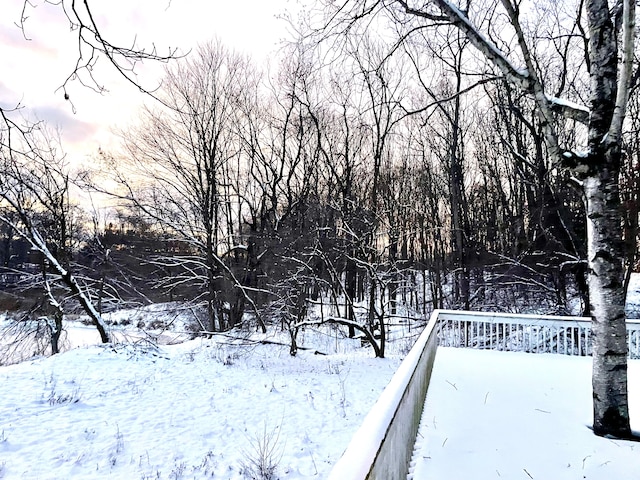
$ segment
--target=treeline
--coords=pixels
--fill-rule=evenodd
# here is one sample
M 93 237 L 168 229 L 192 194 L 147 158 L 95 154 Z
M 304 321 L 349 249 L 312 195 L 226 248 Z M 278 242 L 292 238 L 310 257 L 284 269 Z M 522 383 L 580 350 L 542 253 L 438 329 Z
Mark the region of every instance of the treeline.
M 100 313 L 126 302 L 186 301 L 203 308 L 208 331 L 220 331 L 251 323 L 263 329 L 273 322 L 290 330 L 294 354 L 297 329 L 312 323 L 335 322 L 346 326 L 353 336 L 357 329 L 370 339 L 378 355 L 384 355 L 385 325 L 397 316 L 420 316 L 435 308 L 531 310 L 547 313 L 586 313 L 589 304 L 585 278 L 585 220 L 581 195 L 568 170 L 549 161 L 534 104 L 490 72 L 481 77 L 466 74 L 465 64 L 473 60 L 470 47 L 458 38 L 422 39 L 419 56 L 406 41 L 401 54 L 363 32 L 342 38 L 340 49 L 331 55 L 301 43 L 288 47 L 275 73 L 261 71 L 250 61 L 214 41 L 168 67 L 157 101 L 142 110 L 139 123 L 121 130 L 122 147 L 98 154 L 95 169 L 70 175 L 69 166 L 49 151 L 38 150 L 39 162 L 20 160 L 16 153 L 4 151 L 5 185 L 13 185 L 15 202 L 6 206 L 0 249 L 3 273 L 24 272 L 10 281 L 42 290 L 50 298 L 75 298 L 75 294 L 52 258 L 76 275 Z M 638 140 L 631 133 L 626 144 L 625 175 L 620 180 L 626 207 L 627 268 L 630 273 L 636 261 Z M 79 208 L 70 184 L 92 193 L 106 194 L 112 207 L 91 213 Z M 578 74 L 560 87 L 570 98 L 585 89 Z M 638 101 L 632 98 L 629 131 L 637 131 Z M 33 243 L 34 230 L 44 237 L 49 255 Z M 577 123 L 567 128 L 578 144 L 584 132 Z

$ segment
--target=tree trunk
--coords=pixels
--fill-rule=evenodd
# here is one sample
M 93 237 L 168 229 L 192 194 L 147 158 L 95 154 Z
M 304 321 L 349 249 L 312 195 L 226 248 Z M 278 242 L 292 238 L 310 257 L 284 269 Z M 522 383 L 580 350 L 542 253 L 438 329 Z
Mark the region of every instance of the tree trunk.
M 357 294 L 357 268 L 355 262 L 351 258 L 347 258 L 345 270 L 345 289 L 346 293 L 345 298 L 345 316 L 348 320 L 355 321 L 355 315 L 353 305 L 354 300 Z M 355 328 L 350 323 L 348 326 L 348 332 L 349 338 L 355 337 Z M 355 251 L 351 250 L 350 255 L 355 255 Z
M 389 297 L 390 311 L 391 315 L 395 315 L 397 312 L 397 298 L 399 277 L 397 265 L 398 257 L 398 244 L 399 240 L 397 231 L 393 228 L 391 230 L 389 242 L 389 263 L 390 270 L 389 293 Z
M 638 258 L 638 246 L 637 241 L 639 229 L 639 217 L 640 173 L 637 169 L 640 164 L 640 145 L 636 144 L 635 146 L 633 155 L 629 155 L 627 159 L 626 171 L 623 175 L 627 183 L 624 187 L 625 191 L 621 199 L 626 212 L 624 226 L 625 260 L 624 290 L 626 294 L 635 265 Z M 638 119 L 634 118 L 635 123 Z M 634 128 L 633 124 L 630 128 Z
M 607 0 L 588 0 L 583 4 L 588 23 L 588 47 L 586 51 L 590 84 L 588 118 L 584 109 L 550 101 L 537 74 L 543 63 L 535 59 L 535 51 L 528 43 L 520 22 L 520 8 L 518 2 L 502 1 L 503 6 L 514 30 L 527 69 L 516 69 L 504 54 L 473 25 L 465 13 L 446 0 L 431 0 L 439 9 L 491 63 L 501 70 L 508 80 L 522 91 L 533 96 L 537 105 L 538 120 L 544 135 L 548 155 L 553 159 L 564 159 L 566 166 L 573 169 L 574 175 L 582 180 L 586 201 L 588 278 L 594 338 L 593 363 L 594 433 L 630 438 L 627 386 L 627 351 L 624 306 L 623 262 L 624 254 L 622 231 L 623 220 L 618 183 L 621 166 L 622 132 L 634 71 L 635 0 L 625 0 L 613 4 Z M 554 123 L 553 109 L 559 107 L 565 118 L 588 123 L 588 154 L 584 155 L 562 149 Z M 411 15 L 425 16 L 425 11 L 412 9 L 406 1 L 397 0 L 403 9 Z
M 224 318 L 219 299 L 219 293 L 220 273 L 214 263 L 214 242 L 208 238 L 206 247 L 207 277 L 207 311 L 210 331 L 215 332 L 224 330 L 223 322 Z
M 107 332 L 106 325 L 97 311 L 89 299 L 83 291 L 75 278 L 67 270 L 62 276 L 63 280 L 77 298 L 84 310 L 90 317 L 94 326 L 95 326 L 99 333 L 102 343 L 110 343 L 110 338 Z
M 467 207 L 463 191 L 464 190 L 463 153 L 460 123 L 461 109 L 460 92 L 462 83 L 462 74 L 460 69 L 456 68 L 455 73 L 456 79 L 456 94 L 453 115 L 449 117 L 451 122 L 449 162 L 449 178 L 453 236 L 455 274 L 457 299 L 464 310 L 470 310 L 470 296 L 469 273 L 467 261 L 467 223 L 464 218 Z M 456 67 L 461 64 L 462 49 L 456 60 Z
M 589 28 L 590 85 L 591 89 L 588 141 L 589 153 L 578 166 L 578 173 L 584 172 L 583 181 L 586 202 L 588 278 L 594 339 L 593 364 L 593 395 L 594 433 L 624 438 L 631 437 L 628 406 L 626 325 L 624 307 L 625 297 L 623 274 L 624 249 L 622 231 L 623 220 L 618 183 L 621 169 L 621 135 L 628 93 L 629 78 L 632 69 L 634 1 L 624 1 L 623 51 L 623 63 L 618 71 L 618 40 L 608 2 L 604 0 L 589 0 L 586 5 Z
M 596 174 L 587 178 L 583 182 L 586 199 L 590 304 L 593 318 L 592 331 L 594 336 L 593 349 L 593 394 L 594 432 L 598 435 L 611 435 L 621 438 L 629 438 L 631 434 L 629 419 L 627 385 L 627 347 L 624 305 L 625 300 L 622 261 L 624 257 L 621 231 L 622 219 L 620 208 L 618 185 L 618 169 L 608 161 L 599 163 L 609 166 L 599 168 Z
M 56 308 L 54 315 L 54 319 L 52 327 L 51 335 L 51 339 L 52 355 L 58 354 L 60 351 L 60 338 L 62 333 L 63 323 L 63 314 L 61 308 Z

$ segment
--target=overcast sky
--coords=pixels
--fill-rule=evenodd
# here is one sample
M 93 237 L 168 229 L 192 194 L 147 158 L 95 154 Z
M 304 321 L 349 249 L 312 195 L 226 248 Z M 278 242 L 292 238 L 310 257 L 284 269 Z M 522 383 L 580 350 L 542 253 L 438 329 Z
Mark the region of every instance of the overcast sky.
M 0 19 L 0 57 L 2 61 L 0 80 L 0 106 L 11 109 L 19 103 L 33 110 L 39 118 L 61 128 L 65 147 L 68 153 L 76 158 L 93 155 L 99 146 L 108 149 L 111 139 L 110 128 L 115 125 L 125 125 L 131 121 L 142 98 L 137 91 L 108 69 L 103 58 L 95 69 L 98 78 L 110 92 L 101 96 L 75 82 L 68 88 L 76 113 L 59 88 L 71 72 L 77 59 L 77 36 L 71 31 L 61 8 L 47 3 L 43 0 L 29 0 L 36 7 L 26 9 L 25 36 L 16 25 L 20 20 L 24 0 L 3 0 L 2 15 Z M 295 13 L 298 7 L 297 0 L 162 0 L 95 0 L 91 3 L 99 27 L 111 41 L 129 47 L 135 40 L 139 46 L 156 46 L 161 54 L 173 47 L 185 52 L 217 36 L 225 45 L 250 54 L 259 62 L 266 61 L 277 48 L 279 41 L 288 36 L 287 23 L 276 17 L 288 11 Z M 148 89 L 158 84 L 160 71 L 158 67 L 147 66 L 137 69 L 140 82 Z

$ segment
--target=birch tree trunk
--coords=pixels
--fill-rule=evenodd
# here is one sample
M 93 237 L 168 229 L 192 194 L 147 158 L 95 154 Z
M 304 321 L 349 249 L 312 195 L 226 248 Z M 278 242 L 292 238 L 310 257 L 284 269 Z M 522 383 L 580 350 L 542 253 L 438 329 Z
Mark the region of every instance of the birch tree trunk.
M 593 392 L 594 433 L 624 438 L 631 437 L 628 404 L 627 381 L 627 350 L 623 269 L 624 250 L 622 230 L 623 219 L 619 188 L 622 126 L 626 109 L 630 76 L 633 62 L 634 0 L 624 0 L 622 35 L 622 64 L 618 66 L 618 38 L 607 0 L 589 0 L 586 5 L 589 26 L 590 96 L 590 114 L 588 126 L 588 154 L 579 161 L 575 169 L 578 174 L 582 174 L 586 206 L 587 229 L 588 278 L 594 339 L 592 384 Z
M 627 348 L 624 306 L 623 270 L 622 266 L 623 246 L 621 239 L 622 214 L 619 207 L 618 172 L 615 163 L 608 165 L 611 161 L 610 156 L 605 156 L 596 175 L 589 177 L 583 181 L 587 213 L 589 284 L 592 319 L 593 347 L 593 370 L 592 381 L 593 391 L 594 433 L 624 438 L 631 436 L 629 417 L 627 391 Z

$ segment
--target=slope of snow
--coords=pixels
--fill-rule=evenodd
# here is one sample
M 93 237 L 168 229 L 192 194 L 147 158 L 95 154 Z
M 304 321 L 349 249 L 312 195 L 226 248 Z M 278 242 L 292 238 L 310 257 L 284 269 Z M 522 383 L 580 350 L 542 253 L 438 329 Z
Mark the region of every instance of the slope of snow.
M 148 344 L 95 347 L 73 350 L 53 357 L 0 368 L 0 479 L 89 479 L 94 478 L 149 479 L 208 478 L 216 479 L 259 478 L 259 457 L 270 457 L 272 466 L 276 466 L 274 478 L 286 479 L 323 478 L 345 448 L 350 438 L 398 366 L 399 359 L 373 359 L 370 351 L 361 349 L 325 356 L 302 350 L 295 359 L 289 356 L 287 347 L 272 345 L 234 346 L 210 340 L 194 340 L 180 345 L 153 347 Z
M 359 341 L 319 332 L 301 332 L 301 344 L 314 346 L 290 358 L 287 346 L 234 341 L 226 337 L 194 340 L 182 344 L 157 346 L 133 326 L 149 317 L 162 318 L 162 327 L 150 339 L 183 334 L 164 330 L 164 326 L 189 323 L 174 314 L 135 311 L 114 313 L 112 332 L 133 344 L 90 347 L 0 368 L 0 479 L 161 479 L 200 478 L 223 479 L 268 478 L 288 479 L 325 478 L 398 366 L 410 339 L 390 344 L 391 359 L 374 359 L 370 349 L 361 349 Z M 587 427 L 591 422 L 590 358 L 448 349 L 439 348 L 425 415 L 414 479 L 431 478 L 542 478 L 635 479 L 640 468 L 640 444 L 596 438 Z M 640 430 L 640 363 L 632 360 L 629 371 L 633 429 Z M 97 341 L 94 327 L 70 326 L 70 347 Z M 640 276 L 635 276 L 628 304 L 640 307 Z M 259 457 L 267 460 L 260 475 Z M 315 348 L 328 355 L 314 355 Z
M 640 474 L 640 443 L 595 437 L 589 427 L 592 423 L 590 374 L 592 360 L 588 357 L 456 349 L 440 347 L 437 353 L 414 459 L 416 463 L 412 479 L 428 479 L 545 479 L 636 480 Z M 632 360 L 629 365 L 630 397 L 632 429 L 640 431 L 640 361 Z

